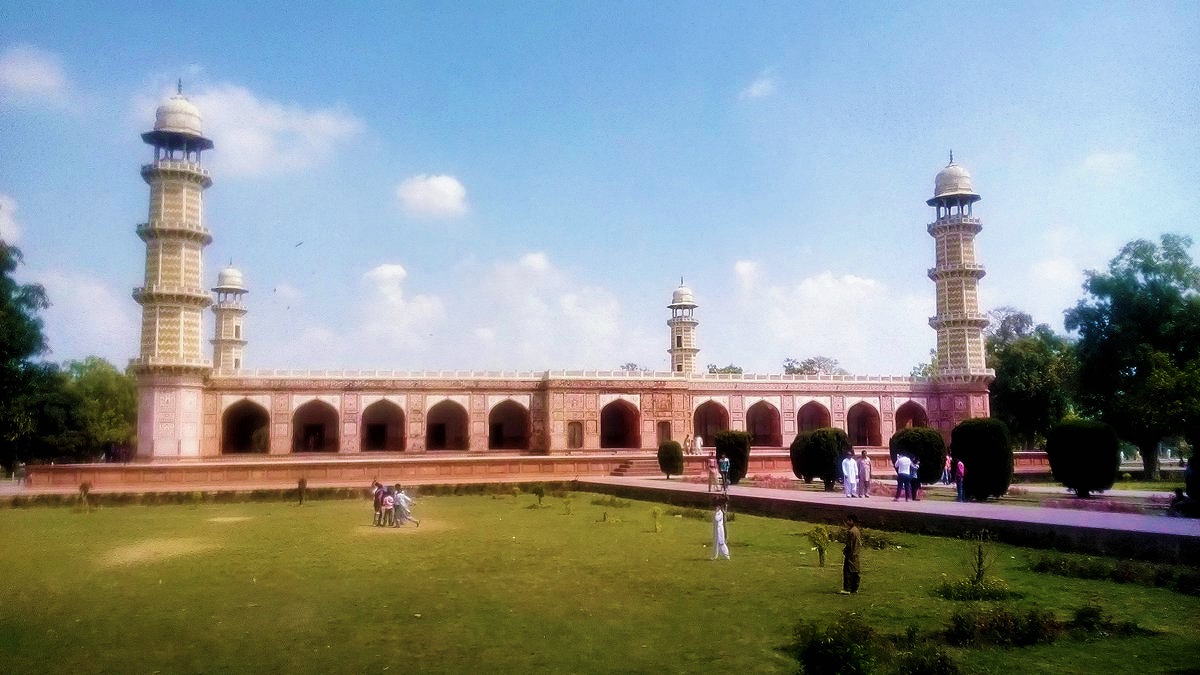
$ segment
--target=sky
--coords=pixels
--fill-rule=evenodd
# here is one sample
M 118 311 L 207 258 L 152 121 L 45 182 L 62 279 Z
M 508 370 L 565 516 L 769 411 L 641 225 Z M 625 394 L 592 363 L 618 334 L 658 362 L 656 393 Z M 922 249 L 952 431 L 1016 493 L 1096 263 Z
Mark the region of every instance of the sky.
M 140 309 L 129 293 L 143 282 L 144 247 L 134 230 L 147 216 L 148 189 L 138 171 L 152 156 L 139 134 L 152 128 L 155 108 L 181 80 L 216 148 L 205 157 L 215 183 L 205 194 L 205 221 L 215 240 L 205 251 L 206 285 L 230 262 L 246 276 L 248 368 L 442 370 L 615 369 L 628 362 L 669 371 L 668 303 L 681 278 L 696 293 L 700 364 L 737 364 L 750 373 L 781 373 L 783 359 L 827 355 L 858 375 L 907 375 L 935 345 L 929 196 L 949 153 L 974 176 L 983 228 L 975 247 L 988 272 L 979 285 L 981 308 L 1013 306 L 1062 332 L 1063 311 L 1083 298 L 1084 270 L 1104 268 L 1126 242 L 1170 232 L 1200 236 L 1200 3 L 509 2 L 351 3 L 49 3 L 7 0 L 0 23 L 0 237 L 24 251 L 18 279 L 43 284 L 53 305 L 42 314 L 52 361 L 101 356 L 122 367 L 137 354 Z

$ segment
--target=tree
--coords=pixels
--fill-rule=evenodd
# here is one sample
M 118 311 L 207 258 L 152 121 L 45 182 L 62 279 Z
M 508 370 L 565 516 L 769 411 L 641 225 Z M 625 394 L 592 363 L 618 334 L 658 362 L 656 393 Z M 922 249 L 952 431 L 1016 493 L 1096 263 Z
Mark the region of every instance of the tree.
M 795 375 L 849 375 L 848 371 L 841 367 L 836 359 L 823 356 L 816 356 L 801 360 L 790 358 L 785 359 L 783 363 L 784 369 L 784 374 Z
M 1031 448 L 1041 444 L 1052 426 L 1060 421 L 1073 407 L 1073 388 L 1077 367 L 1074 348 L 1070 342 L 1056 334 L 1044 323 L 1032 328 L 1032 320 L 1029 315 L 1011 310 L 986 341 L 988 365 L 996 371 L 996 378 L 990 387 L 992 416 L 1003 421 L 1009 427 L 1014 441 L 1024 448 Z
M 46 350 L 39 312 L 49 306 L 43 287 L 37 284 L 18 284 L 13 277 L 13 273 L 22 261 L 21 251 L 0 239 L 0 463 L 10 467 L 21 457 L 20 449 L 34 431 L 35 421 L 29 408 L 30 398 L 42 380 L 38 365 L 31 360 Z
M 133 378 L 119 371 L 110 363 L 100 357 L 90 356 L 83 361 L 72 361 L 67 364 L 69 379 L 67 386 L 76 393 L 81 402 L 81 417 L 89 449 L 96 455 L 107 454 L 112 456 L 116 450 L 132 442 L 135 435 L 137 400 L 136 384 Z
M 712 364 L 707 364 L 707 372 L 711 374 L 742 374 L 743 370 L 742 367 L 732 364 L 722 367 Z
M 743 431 L 721 431 L 716 433 L 714 440 L 716 453 L 718 457 L 724 456 L 730 459 L 729 479 L 731 484 L 737 484 L 746 476 L 748 469 L 748 462 L 751 446 L 751 433 Z
M 910 370 L 910 376 L 915 377 L 928 378 L 933 377 L 937 370 L 937 366 L 938 362 L 936 349 L 930 349 L 929 355 L 930 361 L 918 364 Z
M 659 447 L 657 457 L 660 469 L 669 479 L 671 475 L 682 475 L 684 467 L 684 460 L 682 447 L 678 441 L 670 440 L 662 443 Z
M 1119 471 L 1120 457 L 1120 441 L 1114 429 L 1110 425 L 1100 422 L 1079 419 L 1063 421 L 1051 430 L 1047 439 L 1046 452 L 1054 478 L 1064 486 L 1073 490 L 1078 498 L 1088 498 L 1092 492 L 1110 489 Z
M 890 461 L 894 465 L 898 454 L 904 454 L 919 461 L 919 482 L 925 484 L 937 482 L 941 476 L 946 456 L 946 447 L 942 434 L 935 429 L 927 427 L 909 427 L 898 431 L 889 439 Z
M 1008 430 L 1002 421 L 992 418 L 976 418 L 964 420 L 951 431 L 951 454 L 955 459 L 963 462 L 965 469 L 964 492 L 969 499 L 983 500 L 1004 495 L 1011 483 L 1013 472 L 1013 457 Z
M 831 427 L 826 427 L 798 435 L 791 445 L 790 454 L 794 474 L 809 483 L 815 476 L 822 479 L 826 491 L 834 491 L 837 478 L 840 474 L 840 461 L 852 447 L 844 430 Z
M 1113 426 L 1119 435 L 1139 448 L 1146 479 L 1155 480 L 1159 474 L 1157 447 L 1162 438 L 1175 434 L 1185 434 L 1194 444 L 1200 435 L 1200 271 L 1187 252 L 1193 241 L 1187 236 L 1163 234 L 1159 243 L 1139 239 L 1125 245 L 1104 273 L 1088 270 L 1084 286 L 1087 296 L 1065 314 L 1065 328 L 1079 332 L 1076 348 L 1079 364 L 1078 401 L 1083 411 Z

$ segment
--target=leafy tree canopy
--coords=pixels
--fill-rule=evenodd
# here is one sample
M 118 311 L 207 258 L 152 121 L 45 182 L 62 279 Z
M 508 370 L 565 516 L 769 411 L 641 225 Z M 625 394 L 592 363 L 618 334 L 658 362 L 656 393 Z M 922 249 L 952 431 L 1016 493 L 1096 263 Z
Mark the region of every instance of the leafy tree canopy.
M 936 349 L 930 349 L 929 356 L 930 358 L 928 362 L 918 364 L 910 370 L 910 377 L 917 377 L 930 378 L 936 373 L 938 361 Z
M 791 357 L 783 360 L 784 374 L 795 375 L 849 375 L 848 371 L 841 367 L 836 359 L 823 356 L 816 356 L 800 360 Z
M 732 363 L 722 367 L 715 364 L 707 364 L 707 372 L 711 374 L 743 374 L 743 368 Z
M 1065 314 L 1066 329 L 1078 331 L 1079 390 L 1077 399 L 1083 411 L 1111 424 L 1122 438 L 1139 446 L 1147 479 L 1158 478 L 1157 443 L 1167 435 L 1183 434 L 1193 442 L 1200 439 L 1200 270 L 1190 258 L 1191 237 L 1165 233 L 1158 243 L 1140 239 L 1126 244 L 1104 272 L 1087 271 L 1084 287 L 1088 295 Z
M 619 370 L 631 373 L 646 373 L 651 372 L 649 369 L 635 362 L 626 362 L 619 367 Z
M 137 399 L 136 384 L 132 377 L 119 371 L 107 361 L 98 357 L 90 356 L 82 361 L 71 361 L 65 368 L 70 379 L 67 385 L 79 398 L 81 405 L 80 416 L 86 432 L 89 446 L 94 450 L 103 453 L 115 446 L 131 443 L 135 433 Z
M 0 463 L 11 466 L 18 454 L 18 449 L 35 430 L 36 422 L 29 404 L 29 397 L 35 392 L 42 381 L 39 365 L 31 361 L 46 350 L 39 312 L 49 306 L 43 287 L 36 284 L 20 284 L 12 276 L 23 259 L 20 250 L 0 240 Z
M 1034 325 L 1031 315 L 1009 307 L 1003 307 L 988 313 L 993 323 L 986 340 L 988 366 L 995 370 L 996 378 L 990 387 L 992 415 L 1007 425 L 1014 441 L 1027 449 L 1043 443 L 1050 428 L 1070 412 L 1073 406 L 1073 390 L 1077 366 L 1073 343 L 1057 335 L 1045 324 Z

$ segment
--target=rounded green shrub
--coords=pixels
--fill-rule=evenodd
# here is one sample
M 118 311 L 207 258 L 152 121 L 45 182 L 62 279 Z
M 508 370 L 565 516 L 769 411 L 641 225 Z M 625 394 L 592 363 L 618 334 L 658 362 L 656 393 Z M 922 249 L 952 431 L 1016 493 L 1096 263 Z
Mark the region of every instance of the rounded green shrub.
M 946 445 L 941 433 L 935 429 L 927 427 L 909 427 L 897 431 L 889 441 L 890 458 L 893 466 L 899 453 L 920 461 L 919 479 L 922 484 L 937 482 L 941 476 L 947 452 Z
M 822 479 L 826 491 L 835 490 L 835 482 L 840 473 L 840 461 L 851 448 L 847 435 L 843 430 L 830 427 L 826 427 L 798 435 L 792 445 L 790 453 L 794 475 L 810 482 L 815 477 Z
M 951 453 L 954 458 L 963 462 L 965 469 L 964 491 L 967 498 L 975 500 L 983 500 L 1004 495 L 1011 484 L 1013 472 L 1013 455 L 1007 426 L 1000 420 L 993 418 L 973 418 L 960 423 L 951 431 Z
M 657 457 L 660 469 L 669 479 L 671 475 L 682 475 L 683 471 L 684 463 L 682 446 L 677 441 L 669 440 L 662 443 L 659 447 Z
M 1066 420 L 1051 429 L 1047 437 L 1046 451 L 1054 479 L 1074 491 L 1077 497 L 1086 498 L 1093 492 L 1106 490 L 1112 487 L 1119 472 L 1120 456 L 1120 441 L 1116 432 L 1111 426 L 1102 422 L 1086 420 Z
M 725 456 L 730 459 L 729 479 L 732 484 L 736 484 L 747 475 L 748 467 L 748 462 L 751 446 L 752 435 L 744 431 L 720 431 L 715 434 L 714 440 L 717 457 Z

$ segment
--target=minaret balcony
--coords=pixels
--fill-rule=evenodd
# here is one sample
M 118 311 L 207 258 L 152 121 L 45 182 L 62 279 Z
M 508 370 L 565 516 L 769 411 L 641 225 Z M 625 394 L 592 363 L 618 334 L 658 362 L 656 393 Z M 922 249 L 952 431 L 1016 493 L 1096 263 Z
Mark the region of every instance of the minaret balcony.
M 204 289 L 190 288 L 181 286 L 152 284 L 144 287 L 135 288 L 132 293 L 133 299 L 142 305 L 162 303 L 167 304 L 177 304 L 194 306 L 203 308 L 208 306 L 213 302 L 210 296 Z
M 986 328 L 989 323 L 989 319 L 984 315 L 974 312 L 949 312 L 929 318 L 929 325 L 936 330 L 944 328 L 976 328 L 981 329 Z
M 981 264 L 962 264 L 928 269 L 927 275 L 930 279 L 935 281 L 947 279 L 952 279 L 971 278 L 978 280 L 986 275 L 986 270 Z
M 982 224 L 981 219 L 967 216 L 955 215 L 950 216 L 945 216 L 934 221 L 927 226 L 927 230 L 929 234 L 936 237 L 939 233 L 964 232 L 968 232 L 972 234 L 978 234 L 982 229 Z
M 239 346 L 243 347 L 249 342 L 245 339 L 223 338 L 214 338 L 209 341 L 213 346 Z
M 212 180 L 208 170 L 198 162 L 187 160 L 161 159 L 152 163 L 143 165 L 141 169 L 141 174 L 144 180 L 149 183 L 153 178 L 162 177 L 177 177 L 191 180 L 200 184 L 205 188 L 211 186 Z
M 151 355 L 132 358 L 129 363 L 130 368 L 136 371 L 195 372 L 206 372 L 211 370 L 212 362 L 208 359 L 173 356 L 163 356 Z
M 181 238 L 195 241 L 207 245 L 212 242 L 212 234 L 201 224 L 193 224 L 175 220 L 158 220 L 147 223 L 137 224 L 136 231 L 138 235 L 144 242 L 158 238 Z

